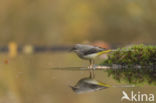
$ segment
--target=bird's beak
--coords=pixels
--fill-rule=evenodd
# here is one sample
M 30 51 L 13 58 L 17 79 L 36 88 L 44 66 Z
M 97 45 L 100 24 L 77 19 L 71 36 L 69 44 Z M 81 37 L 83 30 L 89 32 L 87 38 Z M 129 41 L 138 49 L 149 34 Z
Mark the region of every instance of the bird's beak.
M 73 88 L 73 86 L 69 85 L 70 88 Z
M 69 87 L 70 87 L 74 92 L 77 88 L 70 85 Z

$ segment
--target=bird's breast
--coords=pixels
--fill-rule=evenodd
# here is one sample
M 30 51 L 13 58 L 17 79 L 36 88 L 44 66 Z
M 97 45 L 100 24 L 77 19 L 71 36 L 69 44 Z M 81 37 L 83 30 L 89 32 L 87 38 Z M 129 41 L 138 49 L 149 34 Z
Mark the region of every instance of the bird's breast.
M 99 55 L 96 53 L 92 53 L 94 54 L 89 54 L 84 56 L 84 58 L 89 59 L 93 59 Z

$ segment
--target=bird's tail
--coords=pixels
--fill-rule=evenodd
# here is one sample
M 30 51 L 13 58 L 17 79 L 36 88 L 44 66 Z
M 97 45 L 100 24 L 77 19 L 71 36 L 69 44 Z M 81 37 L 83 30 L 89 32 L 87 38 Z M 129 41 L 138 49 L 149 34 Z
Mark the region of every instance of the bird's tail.
M 105 50 L 98 53 L 98 55 L 100 55 L 108 53 L 112 51 L 113 50 Z
M 99 82 L 98 85 L 106 87 L 111 87 L 113 86 L 103 83 Z
M 118 88 L 132 88 L 136 86 L 134 85 L 118 85 L 120 86 L 115 85 L 111 87 Z

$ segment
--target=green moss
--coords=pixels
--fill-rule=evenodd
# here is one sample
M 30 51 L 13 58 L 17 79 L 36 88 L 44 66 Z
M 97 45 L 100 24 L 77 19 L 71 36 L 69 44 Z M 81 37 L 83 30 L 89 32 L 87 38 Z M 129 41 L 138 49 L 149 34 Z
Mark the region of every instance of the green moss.
M 103 62 L 102 65 L 108 64 L 109 65 L 115 64 L 124 65 L 136 65 L 147 66 L 156 65 L 156 46 L 148 46 L 141 44 L 139 45 L 135 45 L 128 47 L 123 48 L 119 48 L 108 55 L 108 59 Z
M 130 68 L 128 69 L 120 69 L 112 70 L 114 69 L 107 70 L 108 76 L 112 76 L 113 78 L 114 79 L 120 82 L 125 82 L 127 83 L 139 85 L 140 84 L 149 84 L 156 85 L 156 71 L 154 70 L 149 70 L 146 68 L 138 69 Z
M 121 48 L 120 48 L 115 51 L 114 51 L 108 55 L 108 59 L 104 61 L 103 61 L 102 65 L 111 65 L 116 64 L 125 67 L 125 66 L 128 68 L 112 69 L 108 70 L 108 76 L 111 76 L 116 80 L 120 82 L 122 81 L 127 82 L 133 84 L 143 84 L 145 83 L 152 84 L 156 85 L 156 67 L 155 69 L 156 63 L 156 46 L 147 46 L 142 44 L 140 45 L 134 45 L 129 47 Z M 134 68 L 139 65 L 142 68 Z

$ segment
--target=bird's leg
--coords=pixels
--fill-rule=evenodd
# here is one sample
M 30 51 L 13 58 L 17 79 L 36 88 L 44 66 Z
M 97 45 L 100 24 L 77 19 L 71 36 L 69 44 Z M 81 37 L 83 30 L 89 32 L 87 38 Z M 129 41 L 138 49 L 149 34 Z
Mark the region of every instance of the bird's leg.
M 90 69 L 90 78 L 93 78 L 92 71 L 92 60 L 90 58 L 89 63 L 90 63 L 88 68 Z
M 91 64 L 92 69 L 91 67 L 92 70 L 92 77 L 95 78 L 94 67 L 94 60 L 91 60 L 92 63 Z
M 88 67 L 90 70 L 92 62 L 90 59 L 89 62 L 90 63 Z
M 90 73 L 89 78 L 93 79 L 92 78 L 94 77 L 92 77 L 92 73 L 90 69 Z
M 93 58 L 92 63 L 92 68 L 95 69 L 94 66 L 95 66 L 95 62 Z

